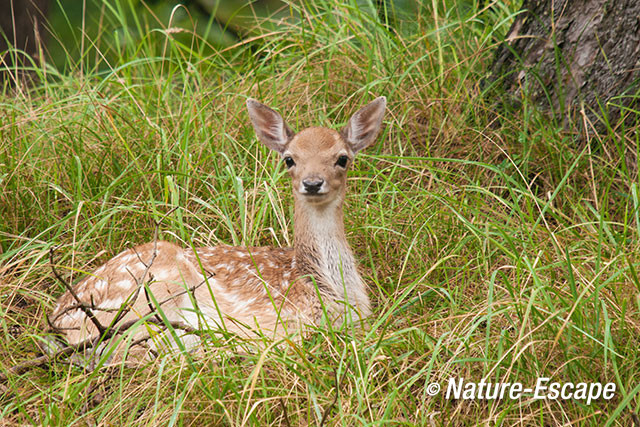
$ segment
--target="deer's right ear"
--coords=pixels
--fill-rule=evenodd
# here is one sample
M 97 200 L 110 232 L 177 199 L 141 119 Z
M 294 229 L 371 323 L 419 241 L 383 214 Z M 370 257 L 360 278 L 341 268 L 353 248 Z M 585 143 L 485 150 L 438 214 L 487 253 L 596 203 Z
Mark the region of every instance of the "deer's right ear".
M 281 154 L 283 154 L 289 141 L 293 138 L 294 133 L 286 124 L 280 114 L 269 107 L 253 99 L 249 98 L 246 102 L 247 107 L 250 118 L 256 133 L 261 142 L 271 149 Z

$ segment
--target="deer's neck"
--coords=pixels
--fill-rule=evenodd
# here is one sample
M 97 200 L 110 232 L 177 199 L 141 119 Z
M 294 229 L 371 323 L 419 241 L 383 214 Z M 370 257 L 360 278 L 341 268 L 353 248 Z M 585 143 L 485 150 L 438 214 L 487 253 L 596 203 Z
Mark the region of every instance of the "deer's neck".
M 322 206 L 311 205 L 302 201 L 296 200 L 295 207 L 294 241 L 295 259 L 299 269 L 305 274 L 309 274 L 314 277 L 321 293 L 325 297 L 332 298 L 340 302 L 344 301 L 358 310 L 361 316 L 368 316 L 370 312 L 370 305 L 365 286 L 357 270 L 357 265 L 345 236 L 343 218 L 343 204 L 341 200 Z

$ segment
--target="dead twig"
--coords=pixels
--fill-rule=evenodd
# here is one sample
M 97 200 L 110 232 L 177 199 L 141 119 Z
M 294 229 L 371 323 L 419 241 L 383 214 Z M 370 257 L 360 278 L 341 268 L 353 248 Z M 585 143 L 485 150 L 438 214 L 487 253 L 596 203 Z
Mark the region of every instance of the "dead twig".
M 324 426 L 325 421 L 326 421 L 329 414 L 336 404 L 340 393 L 339 382 L 337 370 L 334 370 L 334 377 L 336 393 L 334 399 L 330 405 L 326 407 L 324 411 L 323 410 L 323 415 L 320 423 L 320 427 Z
M 89 338 L 73 345 L 67 345 L 53 353 L 43 355 L 16 365 L 9 369 L 7 374 L 0 373 L 0 382 L 6 381 L 9 375 L 18 375 L 32 368 L 41 366 L 54 359 L 67 356 L 79 351 L 85 351 L 92 348 L 118 334 L 124 333 L 141 320 L 135 319 L 117 325 L 132 308 L 139 295 L 141 289 L 144 288 L 147 301 L 150 311 L 146 323 L 154 324 L 166 330 L 169 326 L 190 333 L 197 333 L 198 330 L 180 321 L 170 321 L 164 322 L 158 315 L 151 302 L 145 281 L 146 276 L 149 275 L 149 283 L 153 281 L 153 275 L 150 274 L 150 270 L 157 256 L 159 228 L 162 221 L 178 208 L 174 207 L 170 210 L 159 220 L 155 221 L 154 238 L 154 248 L 151 258 L 146 262 L 142 260 L 139 254 L 134 250 L 140 262 L 145 266 L 145 270 L 139 279 L 130 273 L 137 284 L 136 289 L 118 309 L 103 309 L 96 307 L 92 299 L 90 305 L 85 303 L 80 299 L 75 290 L 56 270 L 54 260 L 54 247 L 50 248 L 49 255 L 50 265 L 55 277 L 73 297 L 76 303 L 64 309 L 52 322 L 47 315 L 47 322 L 52 331 L 59 333 L 65 328 L 60 328 L 54 325 L 55 321 L 63 314 L 78 309 L 82 310 L 98 330 L 98 336 Z M 117 311 L 118 312 L 107 328 L 103 326 L 94 314 L 94 310 L 109 312 Z M 157 304 L 160 306 L 169 300 L 187 292 L 192 292 L 216 274 L 211 274 L 200 283 Z M 151 336 L 135 339 L 131 345 L 140 345 L 147 341 Z
M 282 398 L 280 398 L 279 401 L 280 405 L 282 409 L 283 413 L 284 422 L 287 427 L 291 427 L 291 424 L 288 415 L 287 407 Z
M 177 293 L 173 294 L 169 297 L 157 303 L 159 307 L 166 303 L 174 299 L 179 296 L 189 293 L 193 294 L 197 289 L 206 283 L 215 276 L 215 273 L 206 272 L 211 275 L 206 277 L 200 282 L 196 285 L 185 289 Z
M 98 330 L 101 336 L 106 332 L 106 328 L 101 324 L 95 316 L 91 308 L 86 304 L 82 302 L 77 294 L 71 285 L 60 276 L 55 267 L 54 261 L 53 257 L 55 248 L 53 246 L 49 251 L 49 255 L 50 265 L 53 273 L 56 278 L 67 290 L 73 297 L 79 307 L 91 321 Z
M 157 256 L 157 251 L 159 228 L 163 220 L 176 210 L 178 207 L 173 207 L 158 220 L 154 222 L 154 237 L 153 241 L 154 247 L 150 260 L 146 264 L 142 259 L 137 251 L 133 249 L 139 261 L 146 267 L 140 279 L 135 278 L 129 270 L 129 272 L 135 279 L 137 286 L 136 295 L 133 301 L 136 300 L 141 288 L 144 288 L 145 296 L 149 308 L 151 313 L 155 311 L 149 297 L 148 290 L 148 286 L 153 280 L 153 275 L 150 274 L 150 270 Z M 149 273 L 149 279 L 146 287 L 144 279 Z M 161 321 L 160 317 L 155 314 L 157 320 Z
M 0 372 L 0 382 L 4 382 L 12 375 L 19 375 L 34 367 L 39 367 L 44 365 L 51 361 L 61 357 L 68 356 L 79 351 L 85 351 L 96 347 L 99 343 L 111 338 L 116 335 L 124 333 L 132 327 L 136 323 L 141 320 L 135 319 L 109 329 L 101 336 L 87 339 L 73 345 L 68 345 L 51 354 L 46 354 L 26 361 L 16 365 L 8 369 L 6 374 Z M 188 333 L 192 333 L 197 334 L 199 331 L 189 325 L 179 321 L 158 322 L 152 318 L 146 320 L 146 322 L 160 327 L 165 330 L 170 326 L 175 329 L 181 329 Z M 148 340 L 149 336 L 143 339 Z

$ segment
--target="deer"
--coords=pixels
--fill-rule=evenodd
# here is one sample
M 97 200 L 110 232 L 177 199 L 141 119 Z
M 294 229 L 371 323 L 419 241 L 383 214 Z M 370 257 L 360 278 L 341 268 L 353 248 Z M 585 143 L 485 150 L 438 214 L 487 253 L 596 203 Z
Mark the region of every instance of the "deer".
M 170 322 L 179 331 L 226 330 L 245 337 L 255 336 L 255 331 L 275 337 L 298 330 L 309 324 L 357 322 L 367 318 L 372 312 L 367 286 L 358 271 L 358 266 L 345 234 L 343 212 L 347 183 L 347 172 L 356 154 L 374 142 L 380 130 L 386 106 L 386 97 L 378 97 L 354 113 L 341 131 L 323 127 L 310 127 L 295 133 L 275 110 L 251 98 L 246 101 L 249 117 L 259 141 L 280 156 L 291 179 L 294 207 L 294 225 L 293 248 L 220 246 L 184 248 L 174 243 L 157 240 L 124 250 L 68 289 L 58 300 L 48 320 L 51 327 L 70 347 L 116 335 L 108 332 L 137 326 L 132 342 L 147 344 L 142 353 L 147 354 L 155 349 L 147 320 L 157 319 L 151 326 L 157 330 L 162 322 Z M 127 357 L 122 342 L 114 352 L 120 359 Z

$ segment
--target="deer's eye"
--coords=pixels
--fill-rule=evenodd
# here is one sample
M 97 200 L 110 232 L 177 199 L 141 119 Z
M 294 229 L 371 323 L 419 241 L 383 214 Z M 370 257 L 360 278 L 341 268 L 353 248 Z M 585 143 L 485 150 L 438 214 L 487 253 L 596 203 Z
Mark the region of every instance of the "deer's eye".
M 337 166 L 341 166 L 339 167 L 345 168 L 349 159 L 348 156 L 344 155 L 340 155 L 335 164 Z
M 294 166 L 295 164 L 295 162 L 291 156 L 286 156 L 284 159 L 285 165 L 286 163 L 287 168 L 290 168 Z

